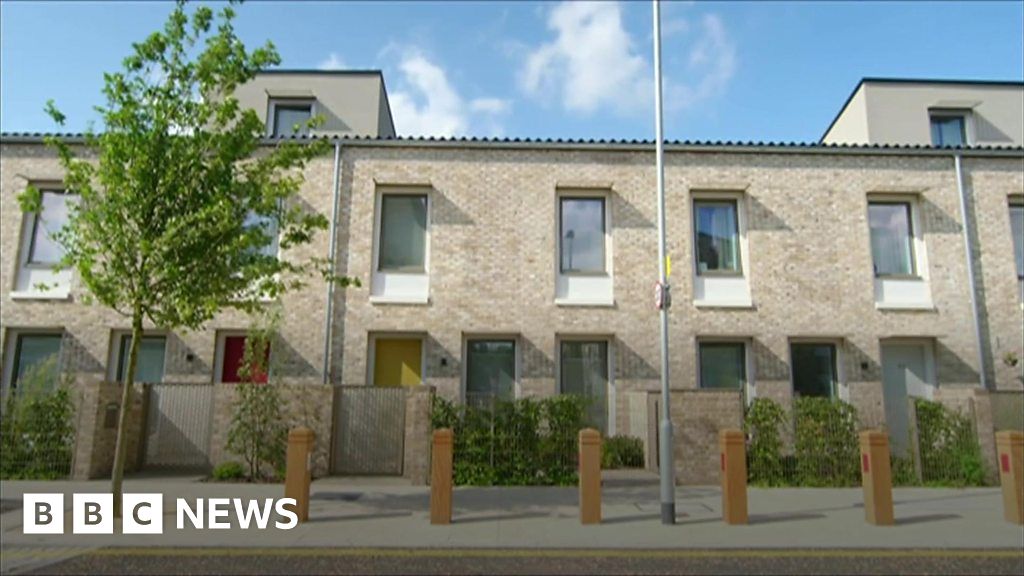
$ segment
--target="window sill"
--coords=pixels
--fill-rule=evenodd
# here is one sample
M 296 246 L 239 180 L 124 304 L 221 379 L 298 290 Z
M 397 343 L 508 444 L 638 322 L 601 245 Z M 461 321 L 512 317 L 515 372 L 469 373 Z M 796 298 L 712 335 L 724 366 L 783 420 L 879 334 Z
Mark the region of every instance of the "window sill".
M 909 311 L 924 311 L 935 312 L 937 310 L 933 303 L 929 302 L 915 303 L 894 303 L 876 302 L 874 307 L 878 310 Z
M 718 308 L 731 309 L 742 309 L 753 310 L 756 308 L 751 300 L 726 301 L 694 300 L 693 305 L 699 309 L 714 309 Z
M 430 302 L 429 297 L 419 298 L 384 296 L 370 296 L 368 301 L 372 304 L 383 304 L 412 305 L 428 305 Z
M 614 307 L 615 303 L 614 300 L 592 300 L 580 299 L 556 298 L 554 302 L 556 306 L 565 307 Z
M 56 289 L 48 291 L 13 291 L 9 293 L 12 300 L 37 300 L 60 301 L 66 301 L 70 300 L 70 289 Z

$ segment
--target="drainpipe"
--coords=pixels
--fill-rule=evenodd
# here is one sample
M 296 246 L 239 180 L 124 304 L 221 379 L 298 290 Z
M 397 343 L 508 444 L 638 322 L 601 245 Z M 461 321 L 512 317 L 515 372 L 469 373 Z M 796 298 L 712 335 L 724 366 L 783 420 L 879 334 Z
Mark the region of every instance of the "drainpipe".
M 337 225 L 340 199 L 340 160 L 341 144 L 336 141 L 334 147 L 334 169 L 332 186 L 333 190 L 333 204 L 330 231 L 329 250 L 329 257 L 332 275 L 336 270 L 335 256 L 336 248 Z M 326 293 L 326 309 L 324 326 L 323 384 L 328 384 L 330 379 L 330 364 L 332 344 L 332 324 L 334 291 L 335 283 L 329 280 Z
M 968 211 L 967 210 L 967 196 L 962 174 L 961 155 L 957 152 L 953 157 L 957 187 L 959 194 L 959 201 L 963 224 L 963 236 L 972 310 L 975 341 L 977 348 L 979 370 L 982 388 L 987 390 L 989 386 L 986 370 L 980 319 L 980 313 L 978 305 L 976 280 L 970 240 Z

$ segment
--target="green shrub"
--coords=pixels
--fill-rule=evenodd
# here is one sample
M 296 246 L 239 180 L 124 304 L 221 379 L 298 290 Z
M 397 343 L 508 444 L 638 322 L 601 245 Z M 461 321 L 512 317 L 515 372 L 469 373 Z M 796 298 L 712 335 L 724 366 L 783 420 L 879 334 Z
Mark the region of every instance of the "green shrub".
M 69 475 L 75 440 L 73 423 L 74 407 L 68 383 L 54 384 L 57 373 L 57 358 L 52 358 L 25 372 L 18 380 L 18 387 L 8 391 L 3 413 L 0 417 L 0 479 L 53 479 L 64 478 Z
M 802 486 L 855 486 L 860 483 L 859 466 L 859 441 L 857 433 L 857 415 L 854 406 L 842 401 L 815 397 L 801 397 L 794 400 L 796 441 L 795 447 L 797 482 Z
M 769 399 L 755 398 L 747 409 L 744 421 L 744 432 L 751 438 L 747 451 L 748 480 L 752 484 L 764 486 L 782 486 L 788 483 L 784 473 L 781 435 L 779 430 L 787 422 L 786 413 L 779 404 Z
M 564 395 L 542 399 L 521 399 L 513 401 L 495 401 L 492 406 L 460 405 L 435 396 L 431 412 L 431 421 L 434 429 L 451 428 L 455 436 L 453 474 L 455 484 L 484 486 L 501 485 L 571 485 L 577 482 L 577 434 L 585 425 L 586 402 L 582 397 Z
M 643 441 L 639 438 L 622 435 L 617 435 L 605 439 L 602 444 L 602 469 L 632 468 L 643 467 L 644 463 L 644 448 Z
M 221 464 L 215 467 L 212 473 L 213 479 L 220 481 L 227 481 L 243 479 L 246 476 L 244 467 L 240 462 L 230 461 Z
M 939 403 L 923 399 L 915 399 L 922 479 L 927 485 L 980 486 L 985 484 L 986 472 L 974 427 L 969 417 L 949 409 Z

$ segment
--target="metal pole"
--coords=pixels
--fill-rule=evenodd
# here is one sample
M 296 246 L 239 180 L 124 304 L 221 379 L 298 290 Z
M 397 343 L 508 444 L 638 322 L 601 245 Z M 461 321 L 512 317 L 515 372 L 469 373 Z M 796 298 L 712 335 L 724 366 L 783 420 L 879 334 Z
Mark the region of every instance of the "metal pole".
M 337 263 L 335 262 L 336 250 L 337 224 L 338 219 L 340 195 L 340 176 L 341 146 L 340 142 L 335 142 L 334 151 L 334 168 L 332 188 L 333 194 L 333 204 L 330 229 L 329 250 L 329 257 L 332 275 L 337 272 Z M 325 307 L 324 342 L 323 371 L 323 384 L 327 385 L 330 381 L 333 317 L 333 303 L 335 282 L 328 282 Z
M 967 199 L 967 194 L 964 183 L 961 162 L 961 157 L 958 152 L 954 157 L 954 164 L 955 174 L 959 195 L 960 210 L 963 222 L 962 228 L 970 294 L 970 300 L 975 340 L 977 352 L 981 387 L 986 390 L 989 386 L 987 376 L 979 309 L 977 298 L 977 291 L 975 275 L 974 259 L 972 255 Z
M 665 200 L 664 188 L 662 94 L 660 16 L 660 0 L 653 0 L 655 99 L 657 195 L 659 281 L 662 286 L 663 302 L 660 308 L 661 393 L 662 415 L 660 427 L 660 456 L 659 460 L 661 507 L 662 524 L 670 525 L 675 523 L 675 507 L 673 445 L 673 433 L 670 413 L 669 385 L 668 314 L 669 292 L 666 275 Z

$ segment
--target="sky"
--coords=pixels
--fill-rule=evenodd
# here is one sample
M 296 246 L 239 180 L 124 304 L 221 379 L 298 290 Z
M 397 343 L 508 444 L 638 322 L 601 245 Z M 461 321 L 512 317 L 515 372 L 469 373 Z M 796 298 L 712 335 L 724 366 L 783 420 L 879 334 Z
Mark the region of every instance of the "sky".
M 653 139 L 654 133 L 652 11 L 651 2 L 426 2 L 362 3 L 250 1 L 237 8 L 236 30 L 250 49 L 270 39 L 283 57 L 282 68 L 315 69 L 382 69 L 399 135 L 592 139 Z M 862 76 L 999 80 L 1024 80 L 1024 1 L 999 2 L 664 2 L 661 8 L 666 139 L 817 142 Z M 102 102 L 102 73 L 117 70 L 133 43 L 161 27 L 173 4 L 154 2 L 0 2 L 0 131 L 54 131 L 59 129 L 42 110 L 51 97 L 68 118 L 64 131 L 80 131 L 97 118 L 91 107 Z

